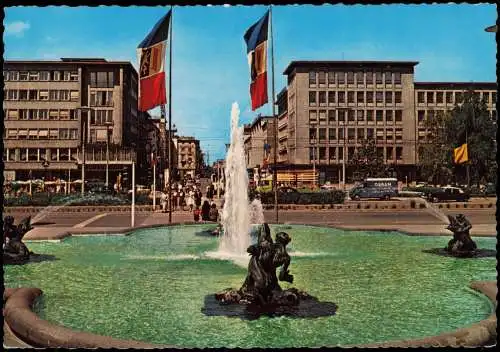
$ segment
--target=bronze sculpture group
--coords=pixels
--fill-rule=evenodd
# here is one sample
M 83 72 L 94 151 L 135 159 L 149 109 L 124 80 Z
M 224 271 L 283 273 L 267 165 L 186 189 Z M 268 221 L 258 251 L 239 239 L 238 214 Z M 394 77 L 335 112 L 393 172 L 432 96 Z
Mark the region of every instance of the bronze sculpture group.
M 461 257 L 469 257 L 474 256 L 477 249 L 476 243 L 472 240 L 469 232 L 472 226 L 469 220 L 462 214 L 457 214 L 456 216 L 448 215 L 450 223 L 446 228 L 452 232 L 453 232 L 453 238 L 449 241 L 447 246 L 445 250 L 450 254 L 454 256 Z
M 11 215 L 4 218 L 3 237 L 3 264 L 22 264 L 28 262 L 32 254 L 22 240 L 25 234 L 33 228 L 31 225 L 31 217 L 28 217 L 22 220 L 18 225 L 14 225 L 14 219 Z
M 250 308 L 268 312 L 284 306 L 290 307 L 299 305 L 301 299 L 313 298 L 306 293 L 293 288 L 283 290 L 280 286 L 278 280 L 293 283 L 293 275 L 289 273 L 290 257 L 286 249 L 287 244 L 292 240 L 286 232 L 280 232 L 276 234 L 275 243 L 272 238 L 269 227 L 267 223 L 263 224 L 258 237 L 257 243 L 248 247 L 247 251 L 251 256 L 245 281 L 239 290 L 231 289 L 227 289 L 215 294 L 216 300 L 223 304 L 230 304 L 235 303 L 247 305 Z M 276 274 L 276 269 L 281 267 L 278 277 Z

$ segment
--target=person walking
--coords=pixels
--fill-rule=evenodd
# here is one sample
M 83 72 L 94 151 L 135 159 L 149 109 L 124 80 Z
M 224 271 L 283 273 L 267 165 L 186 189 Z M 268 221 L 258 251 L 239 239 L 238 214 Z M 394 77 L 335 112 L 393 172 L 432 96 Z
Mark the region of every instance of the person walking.
M 195 199 L 195 205 L 198 207 L 200 207 L 202 202 L 202 194 L 200 190 L 198 189 L 196 189 L 194 197 Z
M 209 220 L 213 222 L 217 222 L 219 217 L 219 213 L 217 207 L 215 203 L 214 202 L 211 206 L 209 213 Z
M 190 188 L 187 194 L 187 201 L 186 203 L 189 208 L 189 211 L 192 212 L 195 204 L 194 197 L 194 191 L 191 189 Z
M 200 220 L 201 211 L 199 207 L 200 206 L 196 206 L 196 207 L 193 212 L 194 220 L 195 222 L 199 222 Z
M 162 208 L 162 212 L 164 213 L 166 212 L 167 202 L 167 194 L 164 192 L 161 193 L 160 201 Z
M 210 209 L 210 205 L 208 201 L 206 200 L 205 200 L 202 207 L 201 212 L 203 222 L 204 221 L 208 221 L 210 220 L 209 215 Z

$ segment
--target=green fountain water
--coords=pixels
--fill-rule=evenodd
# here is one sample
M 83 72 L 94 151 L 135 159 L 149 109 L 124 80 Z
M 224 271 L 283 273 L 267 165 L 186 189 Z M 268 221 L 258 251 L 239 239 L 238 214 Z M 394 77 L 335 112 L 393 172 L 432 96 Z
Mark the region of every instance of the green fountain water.
M 335 316 L 309 319 L 262 317 L 256 320 L 246 320 L 236 317 L 206 316 L 203 311 L 205 297 L 227 287 L 240 287 L 247 270 L 229 261 L 206 258 L 203 253 L 216 250 L 217 238 L 202 235 L 202 231 L 214 227 L 205 225 L 189 226 L 140 230 L 129 236 L 71 237 L 59 243 L 28 242 L 28 248 L 37 253 L 55 255 L 59 260 L 4 267 L 5 287 L 35 286 L 44 290 L 43 299 L 37 307 L 38 314 L 49 321 L 72 328 L 115 337 L 188 347 L 310 347 L 355 344 L 424 337 L 454 330 L 477 322 L 487 317 L 493 309 L 489 299 L 467 288 L 471 280 L 496 280 L 495 258 L 459 259 L 422 253 L 423 249 L 445 246 L 449 237 L 413 237 L 397 233 L 361 232 L 302 226 L 287 226 L 285 230 L 293 238 L 288 250 L 292 256 L 291 272 L 295 279 L 293 284 L 282 283 L 283 288 L 294 287 L 305 290 L 322 301 L 336 302 L 338 310 Z M 496 238 L 475 238 L 479 247 L 495 249 Z M 285 226 L 270 226 L 273 234 Z

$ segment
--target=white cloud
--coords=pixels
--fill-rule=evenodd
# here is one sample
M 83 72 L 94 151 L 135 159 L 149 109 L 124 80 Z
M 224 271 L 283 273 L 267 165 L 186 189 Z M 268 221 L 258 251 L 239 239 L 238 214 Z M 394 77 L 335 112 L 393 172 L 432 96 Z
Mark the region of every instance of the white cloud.
M 5 25 L 5 34 L 6 36 L 10 35 L 14 35 L 19 37 L 23 36 L 25 31 L 26 31 L 30 28 L 30 24 L 27 22 L 19 21 L 15 21 Z

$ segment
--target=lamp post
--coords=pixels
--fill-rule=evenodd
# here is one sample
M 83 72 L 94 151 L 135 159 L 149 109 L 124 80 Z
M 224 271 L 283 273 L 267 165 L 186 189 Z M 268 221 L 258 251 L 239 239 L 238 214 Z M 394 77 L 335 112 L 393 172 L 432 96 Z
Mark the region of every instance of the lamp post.
M 89 114 L 90 108 L 86 107 L 80 107 L 76 109 L 79 113 L 80 120 L 82 124 L 82 165 L 81 182 L 82 180 L 81 189 L 81 194 L 82 198 L 84 196 L 85 188 L 85 146 L 87 139 L 87 129 L 90 124 L 89 121 Z M 84 121 L 82 117 L 82 112 L 86 112 L 87 114 L 87 121 Z

